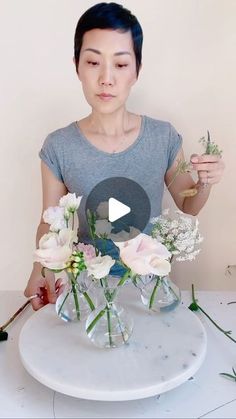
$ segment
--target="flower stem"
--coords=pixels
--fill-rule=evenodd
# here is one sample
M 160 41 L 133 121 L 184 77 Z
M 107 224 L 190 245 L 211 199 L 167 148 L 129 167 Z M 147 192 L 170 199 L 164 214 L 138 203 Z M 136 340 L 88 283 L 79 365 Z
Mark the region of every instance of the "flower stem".
M 122 329 L 121 320 L 120 322 L 119 314 L 118 314 L 116 309 L 115 308 L 113 304 L 113 310 L 118 322 L 120 330 L 122 337 L 124 343 L 126 343 L 126 342 L 123 330 Z
M 118 282 L 117 286 L 123 286 L 128 278 L 130 273 L 130 270 L 128 270 L 124 273 L 123 278 L 122 276 L 119 282 Z
M 77 319 L 80 320 L 80 312 L 79 303 L 76 287 L 75 283 L 74 283 L 72 279 L 72 290 L 75 304 L 76 310 Z
M 59 316 L 65 303 L 67 298 L 68 298 L 69 294 L 71 293 L 69 292 L 68 291 L 58 311 L 58 314 Z
M 150 298 L 149 305 L 149 309 L 151 309 L 153 305 L 155 297 L 158 287 L 158 286 L 160 282 L 160 278 L 158 275 L 156 278 L 156 283 L 154 287 Z
M 236 343 L 236 340 L 229 335 L 232 332 L 230 331 L 226 331 L 219 326 L 203 309 L 198 305 L 199 310 L 203 312 L 204 315 L 205 313 L 205 315 L 218 329 L 219 330 L 223 333 L 230 339 L 234 342 Z
M 99 319 L 104 315 L 106 311 L 106 307 L 100 311 L 90 324 L 87 328 L 86 331 L 88 335 L 90 332 L 96 324 Z
M 95 307 L 92 300 L 88 294 L 89 293 L 85 292 L 83 294 L 91 310 L 91 311 L 95 310 Z
M 111 327 L 110 309 L 110 306 L 108 305 L 106 305 L 107 320 L 108 326 L 108 330 L 109 342 L 109 346 L 112 347 L 113 341 L 112 343 Z
M 105 255 L 106 247 L 106 242 L 104 238 L 102 238 L 102 255 Z
M 172 184 L 180 173 L 180 170 L 178 169 L 177 168 L 176 172 L 175 172 L 173 177 L 170 182 L 167 186 L 167 189 L 169 189 Z
M 231 340 L 236 343 L 236 340 L 230 336 L 231 331 L 226 331 L 219 326 L 202 308 L 202 307 L 199 306 L 197 301 L 195 297 L 194 290 L 194 286 L 192 283 L 192 305 L 191 303 L 189 307 L 191 311 L 196 311 L 199 309 L 214 325 L 219 330 L 226 336 Z

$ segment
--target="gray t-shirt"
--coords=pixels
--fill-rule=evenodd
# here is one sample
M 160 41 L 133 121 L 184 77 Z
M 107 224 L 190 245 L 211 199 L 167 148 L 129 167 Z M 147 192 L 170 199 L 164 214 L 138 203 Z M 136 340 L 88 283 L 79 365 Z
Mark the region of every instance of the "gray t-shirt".
M 149 198 L 151 206 L 151 217 L 158 216 L 161 212 L 164 187 L 164 177 L 166 172 L 171 166 L 181 146 L 182 138 L 177 132 L 173 126 L 168 122 L 157 120 L 143 115 L 140 132 L 133 144 L 123 151 L 115 153 L 110 153 L 100 150 L 88 141 L 74 121 L 67 126 L 50 133 L 45 140 L 39 154 L 40 158 L 44 161 L 58 179 L 63 182 L 70 193 L 74 193 L 78 196 L 83 196 L 78 213 L 79 219 L 80 241 L 85 240 L 88 236 L 88 228 L 85 213 L 85 207 L 86 199 L 93 188 L 100 182 L 110 177 L 124 177 L 132 180 L 138 183 L 145 191 Z M 150 233 L 150 224 L 144 230 L 145 233 Z

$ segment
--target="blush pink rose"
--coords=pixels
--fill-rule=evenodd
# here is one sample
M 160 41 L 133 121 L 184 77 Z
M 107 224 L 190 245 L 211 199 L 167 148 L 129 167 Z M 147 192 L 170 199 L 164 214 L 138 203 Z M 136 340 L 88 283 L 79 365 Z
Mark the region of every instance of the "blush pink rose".
M 95 248 L 94 246 L 89 244 L 85 244 L 81 242 L 75 246 L 75 250 L 83 252 L 84 256 L 84 258 L 85 262 L 90 260 L 96 257 L 96 253 Z
M 160 243 L 155 239 L 141 232 L 138 236 L 133 239 L 129 240 L 125 242 L 116 242 L 116 246 L 120 248 L 120 256 L 122 260 L 134 273 L 142 275 L 154 274 L 160 276 L 164 276 L 168 274 L 171 269 L 171 265 L 168 260 L 171 256 L 171 254 L 164 245 Z

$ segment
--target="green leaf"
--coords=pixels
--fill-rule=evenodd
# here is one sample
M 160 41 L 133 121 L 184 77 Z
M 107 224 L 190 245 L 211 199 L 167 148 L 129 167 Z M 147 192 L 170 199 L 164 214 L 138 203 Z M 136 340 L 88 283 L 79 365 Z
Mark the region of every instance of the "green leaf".
M 8 333 L 5 331 L 1 330 L 0 333 L 0 341 L 6 341 L 8 338 Z
M 225 373 L 221 373 L 218 375 L 224 376 L 230 379 L 234 379 L 232 380 L 236 381 L 236 376 L 230 375 L 232 374 Z
M 189 306 L 188 308 L 192 311 L 198 311 L 199 308 L 196 302 L 192 302 Z

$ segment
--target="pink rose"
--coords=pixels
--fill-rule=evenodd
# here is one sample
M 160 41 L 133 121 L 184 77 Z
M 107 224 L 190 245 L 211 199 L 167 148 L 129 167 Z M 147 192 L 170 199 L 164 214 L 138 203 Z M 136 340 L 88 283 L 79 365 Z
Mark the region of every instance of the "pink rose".
M 120 256 L 122 260 L 134 273 L 142 275 L 155 274 L 155 275 L 164 276 L 170 272 L 171 268 L 170 262 L 167 259 L 171 258 L 171 254 L 165 246 L 160 243 L 155 239 L 141 232 L 136 238 L 129 240 L 125 242 L 116 242 L 116 246 L 120 248 Z
M 83 243 L 79 243 L 75 246 L 75 250 L 83 252 L 84 256 L 84 258 L 85 262 L 90 260 L 96 257 L 96 252 L 94 246 L 87 244 L 89 245 L 87 245 Z

